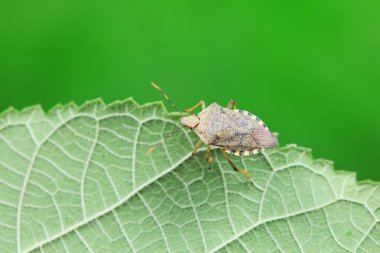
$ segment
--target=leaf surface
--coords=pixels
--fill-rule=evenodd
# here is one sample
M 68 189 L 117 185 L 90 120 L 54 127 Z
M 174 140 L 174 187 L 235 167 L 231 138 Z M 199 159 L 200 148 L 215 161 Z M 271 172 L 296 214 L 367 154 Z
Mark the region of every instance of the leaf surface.
M 20 112 L 11 109 L 0 115 L 0 252 L 372 252 L 380 252 L 380 185 L 370 182 L 356 183 L 354 174 L 334 172 L 330 162 L 322 160 L 313 160 L 309 150 L 291 145 L 266 151 L 260 155 L 232 159 L 239 167 L 248 169 L 253 176 L 255 187 L 246 182 L 245 178 L 231 170 L 218 149 L 211 152 L 214 158 L 212 170 L 208 172 L 204 148 L 194 157 L 190 155 L 197 137 L 192 133 L 179 127 L 177 114 L 168 114 L 160 102 L 139 106 L 132 99 L 106 106 L 100 101 L 92 101 L 80 107 L 74 105 L 58 106 L 46 114 L 38 107 L 28 108 Z M 166 141 L 148 157 L 145 152 L 162 138 Z

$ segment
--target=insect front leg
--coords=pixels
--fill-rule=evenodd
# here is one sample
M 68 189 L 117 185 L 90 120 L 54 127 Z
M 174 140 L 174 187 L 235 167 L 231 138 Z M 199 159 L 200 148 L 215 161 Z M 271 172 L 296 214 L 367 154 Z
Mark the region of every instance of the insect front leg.
M 213 158 L 211 156 L 211 145 L 207 145 L 206 160 L 208 163 L 209 170 L 211 170 L 211 165 Z
M 236 111 L 237 107 L 235 101 L 232 99 L 231 99 L 228 104 L 227 107 L 227 109 L 230 109 L 231 107 L 232 105 L 233 107 Z
M 146 155 L 150 155 L 150 153 L 152 153 L 155 148 L 156 148 L 163 143 L 164 140 L 162 138 L 159 142 L 149 149 L 146 153 Z
M 224 157 L 228 163 L 232 168 L 234 171 L 242 173 L 247 179 L 253 187 L 253 184 L 254 186 L 250 173 L 246 170 L 241 170 L 236 167 L 228 156 L 226 152 L 225 151 L 221 149 L 222 152 Z
M 194 156 L 199 148 L 203 142 L 201 139 L 199 139 L 194 148 L 192 152 L 192 156 Z
M 202 100 L 199 102 L 194 106 L 184 111 L 188 113 L 189 113 L 194 110 L 201 105 L 202 105 L 202 109 L 203 111 L 206 107 L 205 101 Z

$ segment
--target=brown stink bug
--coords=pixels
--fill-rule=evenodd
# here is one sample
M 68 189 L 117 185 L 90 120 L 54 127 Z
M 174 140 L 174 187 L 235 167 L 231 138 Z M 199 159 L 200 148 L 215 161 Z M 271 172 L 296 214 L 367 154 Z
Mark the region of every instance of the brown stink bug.
M 210 168 L 212 162 L 211 151 L 211 146 L 219 147 L 228 163 L 234 170 L 241 173 L 252 183 L 251 176 L 247 170 L 239 170 L 233 163 L 227 154 L 239 156 L 245 156 L 257 154 L 266 149 L 277 145 L 277 138 L 269 130 L 265 123 L 256 116 L 249 112 L 237 109 L 234 100 L 231 99 L 226 108 L 220 106 L 215 102 L 207 107 L 203 100 L 198 103 L 194 106 L 184 111 L 186 113 L 190 113 L 198 107 L 202 105 L 202 111 L 196 115 L 185 115 L 156 84 L 151 83 L 153 87 L 159 90 L 168 101 L 176 110 L 182 114 L 181 123 L 184 127 L 188 128 L 195 132 L 200 137 L 193 150 L 192 154 L 194 155 L 203 142 L 207 146 L 206 159 Z M 157 145 L 147 151 L 147 154 L 151 153 Z M 229 109 L 233 106 L 234 110 Z

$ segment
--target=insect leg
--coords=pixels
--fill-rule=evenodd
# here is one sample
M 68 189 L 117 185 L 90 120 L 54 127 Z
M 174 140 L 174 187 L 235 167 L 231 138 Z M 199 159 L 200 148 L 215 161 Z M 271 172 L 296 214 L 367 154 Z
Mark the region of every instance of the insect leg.
M 202 109 L 203 111 L 206 107 L 205 101 L 202 100 L 199 102 L 194 106 L 184 111 L 188 113 L 194 110 L 201 105 L 202 105 Z
M 194 148 L 192 152 L 193 157 L 194 156 L 199 148 L 203 142 L 201 139 L 199 139 Z
M 227 109 L 230 109 L 231 107 L 232 105 L 234 109 L 238 109 L 237 108 L 235 101 L 232 99 L 231 99 L 228 104 L 227 107 Z
M 211 165 L 213 158 L 211 156 L 211 145 L 208 145 L 206 156 L 206 161 L 208 162 L 209 170 L 211 170 Z
M 162 138 L 159 142 L 149 149 L 146 153 L 146 155 L 150 155 L 150 152 L 151 154 L 156 147 L 157 149 L 157 146 L 161 145 L 164 141 Z
M 146 155 L 150 155 L 150 153 L 151 153 L 160 145 L 164 143 L 164 139 L 163 137 L 161 140 L 149 149 L 146 153 Z M 173 131 L 167 136 L 165 138 L 169 138 L 170 137 L 174 134 L 178 133 L 178 131 L 181 131 L 181 128 L 178 128 Z
M 247 170 L 239 170 L 233 163 L 230 159 L 227 154 L 223 149 L 222 152 L 222 153 L 224 157 L 228 163 L 232 168 L 234 171 L 242 173 L 247 179 L 251 184 L 252 186 L 254 185 L 250 174 Z

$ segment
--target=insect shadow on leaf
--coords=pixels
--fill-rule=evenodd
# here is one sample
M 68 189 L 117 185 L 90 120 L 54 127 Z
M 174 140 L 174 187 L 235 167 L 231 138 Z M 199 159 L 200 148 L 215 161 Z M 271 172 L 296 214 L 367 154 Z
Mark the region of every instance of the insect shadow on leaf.
M 182 115 L 181 120 L 181 125 L 193 131 L 198 135 L 199 139 L 192 152 L 193 156 L 203 143 L 207 145 L 206 160 L 210 169 L 213 160 L 211 156 L 211 146 L 220 148 L 226 161 L 233 170 L 239 172 L 245 176 L 253 186 L 253 182 L 250 173 L 244 169 L 238 169 L 231 160 L 228 155 L 243 156 L 258 154 L 264 150 L 271 147 L 277 146 L 277 137 L 271 133 L 265 123 L 255 115 L 246 111 L 238 109 L 234 100 L 230 100 L 226 108 L 220 106 L 215 102 L 206 107 L 206 103 L 202 100 L 192 107 L 182 112 L 163 91 L 161 88 L 154 83 L 151 83 L 152 86 L 162 93 L 166 100 Z M 164 141 L 163 139 L 147 151 L 147 156 Z M 197 114 L 189 114 L 199 107 L 203 109 Z

